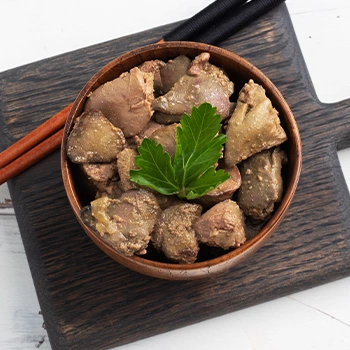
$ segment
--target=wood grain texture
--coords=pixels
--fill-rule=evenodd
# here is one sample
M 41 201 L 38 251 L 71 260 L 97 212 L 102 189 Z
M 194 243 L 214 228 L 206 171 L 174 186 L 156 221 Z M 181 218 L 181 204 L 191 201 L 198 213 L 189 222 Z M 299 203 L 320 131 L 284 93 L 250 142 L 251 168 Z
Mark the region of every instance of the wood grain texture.
M 210 280 L 175 282 L 154 279 L 129 271 L 106 256 L 91 242 L 77 223 L 66 199 L 60 174 L 59 151 L 53 154 L 11 181 L 9 186 L 23 241 L 51 344 L 53 349 L 105 349 L 171 330 L 350 275 L 350 198 L 336 153 L 337 149 L 350 145 L 350 100 L 330 105 L 321 104 L 317 99 L 300 51 L 286 7 L 282 5 L 220 45 L 246 58 L 263 71 L 275 84 L 285 96 L 293 111 L 299 126 L 303 142 L 303 170 L 295 198 L 282 224 L 266 245 L 251 258 L 226 274 Z M 0 77 L 0 145 L 4 149 L 72 101 L 89 77 L 110 60 L 128 50 L 155 42 L 174 26 L 170 25 L 90 47 L 2 73 Z

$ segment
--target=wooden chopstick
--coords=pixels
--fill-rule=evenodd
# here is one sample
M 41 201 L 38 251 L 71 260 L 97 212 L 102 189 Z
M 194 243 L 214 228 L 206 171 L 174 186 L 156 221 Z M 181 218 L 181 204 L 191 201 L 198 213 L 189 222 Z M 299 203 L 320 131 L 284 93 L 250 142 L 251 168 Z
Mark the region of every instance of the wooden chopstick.
M 179 40 L 189 40 L 200 33 L 212 32 L 214 38 L 202 36 L 200 41 L 213 45 L 213 41 L 223 40 L 228 36 L 233 34 L 258 17 L 285 1 L 286 0 L 252 0 L 247 3 L 246 0 L 217 0 L 196 15 L 180 25 L 162 38 L 159 42 Z M 64 125 L 73 104 L 73 102 L 44 123 L 1 153 L 0 154 L 0 185 L 33 165 L 60 147 L 62 139 Z M 225 33 L 222 35 L 216 31 L 213 31 L 212 24 L 213 20 L 217 20 L 222 17 L 231 17 L 228 23 L 225 22 Z M 238 8 L 238 16 L 232 12 Z
M 10 163 L 4 167 L 0 169 L 0 185 L 7 181 L 11 178 L 19 174 L 44 158 L 60 147 L 62 140 L 64 128 L 61 129 L 32 148 L 21 156 L 15 159 Z
M 7 165 L 14 160 L 22 155 L 30 149 L 38 144 L 50 136 L 58 130 L 64 127 L 67 118 L 73 104 L 70 104 L 38 127 L 8 148 L 1 153 L 0 162 L 0 169 Z
M 5 150 L 0 155 L 0 185 L 28 168 L 54 151 L 59 148 L 62 140 L 63 130 L 65 123 L 73 104 L 73 102 L 55 115 L 18 141 Z
M 214 45 L 224 40 L 250 23 L 264 14 L 268 12 L 282 3 L 286 0 L 252 0 L 239 7 L 234 9 L 234 11 L 230 10 L 218 21 L 203 31 L 198 32 L 190 38 L 194 41 L 208 43 Z
M 223 17 L 239 8 L 248 1 L 246 0 L 217 0 L 209 5 L 189 19 L 183 22 L 175 28 L 163 36 L 163 41 L 195 41 L 194 37 L 201 32 L 207 31 L 211 26 L 220 22 Z

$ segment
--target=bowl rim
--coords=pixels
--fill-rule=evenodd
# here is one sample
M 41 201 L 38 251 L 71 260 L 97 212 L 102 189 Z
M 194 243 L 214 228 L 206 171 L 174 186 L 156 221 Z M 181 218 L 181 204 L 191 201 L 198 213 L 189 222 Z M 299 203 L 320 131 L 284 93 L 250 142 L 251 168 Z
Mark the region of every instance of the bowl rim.
M 175 42 L 165 42 L 147 45 L 127 52 L 117 57 L 108 63 L 93 75 L 80 92 L 74 102 L 66 122 L 61 147 L 61 167 L 63 180 L 68 199 L 78 221 L 88 235 L 104 252 L 115 260 L 134 270 L 136 265 L 143 265 L 146 270 L 141 273 L 147 274 L 147 268 L 160 271 L 165 270 L 170 273 L 183 271 L 187 272 L 203 270 L 207 272 L 211 267 L 225 265 L 234 258 L 241 257 L 243 261 L 246 255 L 259 249 L 272 234 L 279 225 L 290 205 L 296 191 L 302 168 L 302 145 L 299 130 L 293 114 L 283 95 L 266 75 L 254 65 L 242 57 L 228 50 L 211 45 L 194 42 L 173 41 Z M 67 138 L 72 127 L 74 119 L 79 115 L 85 103 L 88 93 L 104 83 L 103 78 L 107 72 L 119 65 L 123 68 L 123 63 L 128 59 L 133 58 L 142 62 L 142 55 L 151 51 L 155 51 L 166 48 L 173 49 L 177 48 L 195 50 L 199 52 L 208 52 L 212 55 L 223 56 L 250 71 L 254 77 L 258 77 L 259 82 L 269 94 L 273 96 L 280 104 L 278 111 L 282 108 L 295 140 L 295 155 L 293 171 L 289 178 L 288 187 L 284 189 L 284 193 L 281 201 L 271 217 L 254 237 L 248 240 L 241 246 L 229 251 L 221 256 L 208 260 L 196 262 L 189 264 L 177 264 L 150 260 L 137 255 L 129 256 L 123 256 L 102 240 L 98 238 L 86 224 L 79 217 L 81 206 L 71 178 L 71 171 L 68 164 L 66 149 Z M 163 277 L 161 271 L 159 277 Z

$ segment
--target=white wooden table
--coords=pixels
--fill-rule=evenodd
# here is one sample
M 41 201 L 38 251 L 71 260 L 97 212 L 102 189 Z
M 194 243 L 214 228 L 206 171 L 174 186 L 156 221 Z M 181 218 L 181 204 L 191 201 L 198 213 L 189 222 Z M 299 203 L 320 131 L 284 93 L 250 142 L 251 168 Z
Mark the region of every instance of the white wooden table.
M 213 1 L 211 0 L 147 0 L 129 0 L 123 3 L 114 0 L 86 1 L 63 0 L 54 3 L 42 0 L 1 0 L 0 39 L 0 72 L 58 54 L 190 17 Z M 332 349 L 341 350 L 350 349 L 350 277 L 341 280 L 191 326 L 124 346 L 117 349 L 212 349 L 214 345 L 218 349 L 264 350 L 283 349 Z M 304 57 L 320 100 L 328 103 L 350 98 L 350 2 L 344 0 L 286 0 Z M 43 322 L 17 223 L 12 209 L 7 184 L 0 186 L 0 350 L 51 349 Z M 350 150 L 342 150 L 339 154 L 344 174 L 350 185 Z M 96 14 L 104 16 L 100 27 L 93 25 Z M 90 31 L 95 26 L 95 32 Z M 325 68 L 331 64 L 332 68 Z

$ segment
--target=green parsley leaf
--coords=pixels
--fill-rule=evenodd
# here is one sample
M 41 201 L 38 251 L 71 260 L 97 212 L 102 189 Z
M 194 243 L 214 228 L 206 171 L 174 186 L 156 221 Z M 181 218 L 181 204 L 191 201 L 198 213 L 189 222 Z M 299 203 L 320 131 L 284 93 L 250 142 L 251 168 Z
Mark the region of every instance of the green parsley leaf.
M 176 194 L 181 198 L 193 199 L 204 195 L 229 178 L 229 175 L 222 170 L 216 171 L 215 165 L 222 154 L 223 145 L 226 140 L 226 136 L 218 134 L 221 127 L 221 120 L 220 115 L 216 114 L 216 108 L 211 106 L 208 102 L 197 107 L 193 107 L 191 115 L 183 114 L 181 121 L 181 127 L 178 127 L 176 133 L 176 149 L 173 164 L 170 155 L 163 151 L 162 145 L 157 145 L 155 141 L 145 138 L 139 148 L 139 155 L 135 159 L 136 164 L 140 169 L 130 171 L 130 179 L 138 184 L 147 186 L 165 195 Z
M 138 149 L 139 155 L 135 157 L 135 164 L 142 170 L 130 170 L 130 179 L 138 184 L 143 185 L 155 190 L 164 195 L 169 195 L 177 193 L 178 189 L 178 183 L 175 177 L 174 169 L 171 163 L 171 158 L 169 154 L 165 152 L 160 144 L 157 145 L 155 141 L 147 138 L 144 138 L 141 145 Z

